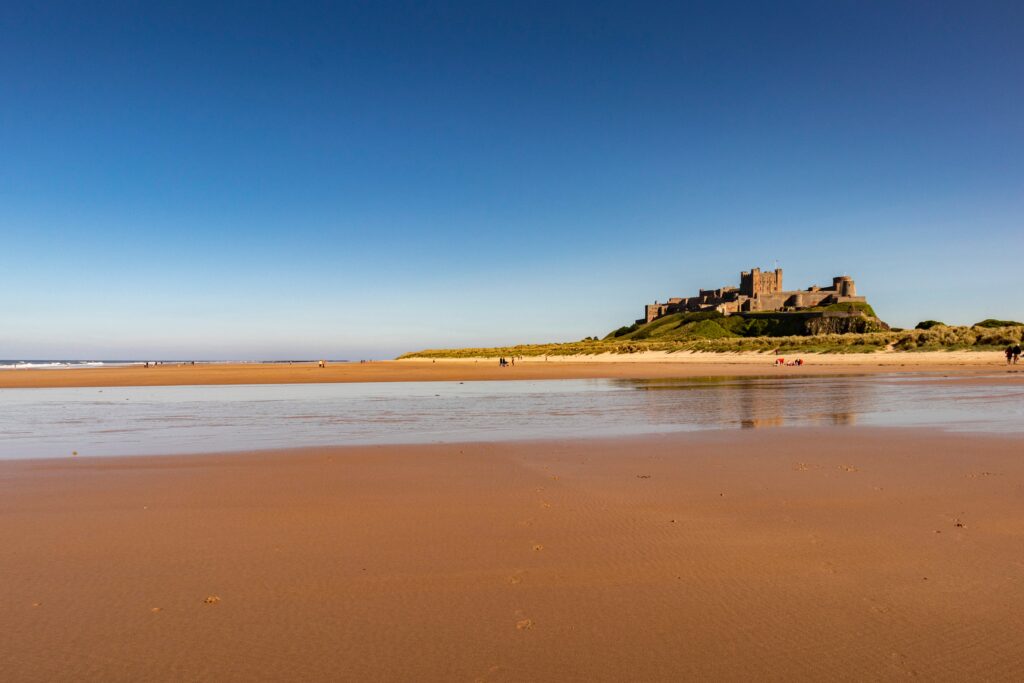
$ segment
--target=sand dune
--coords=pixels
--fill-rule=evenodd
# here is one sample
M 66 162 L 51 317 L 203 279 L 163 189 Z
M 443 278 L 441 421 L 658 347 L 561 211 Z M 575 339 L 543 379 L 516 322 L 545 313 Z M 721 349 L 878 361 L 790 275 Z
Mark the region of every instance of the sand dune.
M 839 430 L 759 430 L 592 441 L 318 449 L 286 452 L 151 458 L 96 458 L 0 463 L 0 658 L 7 680 L 516 680 L 896 680 L 916 675 L 925 680 L 1017 680 L 1024 655 L 1020 540 L 1024 534 L 1023 468 L 1020 440 L 850 428 Z

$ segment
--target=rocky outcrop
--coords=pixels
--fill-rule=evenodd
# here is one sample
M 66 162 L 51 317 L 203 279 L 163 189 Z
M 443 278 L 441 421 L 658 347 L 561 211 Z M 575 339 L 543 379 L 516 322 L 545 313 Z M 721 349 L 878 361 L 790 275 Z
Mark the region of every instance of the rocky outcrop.
M 805 334 L 810 335 L 860 333 L 880 332 L 890 330 L 889 325 L 875 317 L 868 316 L 861 312 L 847 312 L 827 311 L 808 318 L 804 321 Z

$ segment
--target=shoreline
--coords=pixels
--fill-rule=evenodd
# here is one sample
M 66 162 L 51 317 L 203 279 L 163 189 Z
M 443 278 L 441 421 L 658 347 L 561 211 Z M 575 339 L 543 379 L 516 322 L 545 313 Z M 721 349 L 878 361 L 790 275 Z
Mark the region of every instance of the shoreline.
M 311 448 L 184 456 L 87 457 L 0 463 L 0 575 L 1 660 L 15 680 L 49 680 L 70 671 L 100 680 L 303 678 L 309 680 L 790 680 L 840 677 L 1015 680 L 1024 651 L 1015 607 L 1024 599 L 1016 540 L 1023 532 L 1021 437 L 938 433 L 921 429 L 848 427 L 723 431 L 585 440 Z
M 459 451 L 469 450 L 484 451 L 495 448 L 510 448 L 525 451 L 544 449 L 554 444 L 572 443 L 582 448 L 591 445 L 627 450 L 636 442 L 646 441 L 657 442 L 676 439 L 684 441 L 728 442 L 731 437 L 739 435 L 743 440 L 752 432 L 769 433 L 776 437 L 797 436 L 812 432 L 839 438 L 847 429 L 859 433 L 870 433 L 879 438 L 889 436 L 897 439 L 948 435 L 956 439 L 976 440 L 982 443 L 1024 442 L 1024 431 L 978 431 L 948 430 L 911 425 L 812 425 L 772 424 L 758 427 L 724 426 L 609 435 L 514 437 L 499 440 L 435 441 L 319 444 L 283 447 L 277 446 L 199 451 L 122 453 L 116 454 L 88 453 L 0 458 L 0 475 L 5 467 L 75 468 L 168 467 L 193 465 L 202 467 L 207 459 L 244 465 L 246 459 L 258 460 L 310 456 L 326 451 L 341 455 L 366 451 L 408 450 L 437 448 Z
M 775 355 L 758 353 L 684 353 L 646 352 L 624 355 L 528 357 L 517 359 L 514 367 L 500 368 L 495 358 L 440 359 L 432 360 L 413 359 L 331 364 L 319 369 L 316 363 L 235 363 L 195 365 L 164 365 L 147 368 L 132 366 L 47 369 L 12 369 L 0 371 L 0 389 L 29 388 L 325 383 L 574 379 L 628 379 L 797 375 L 803 376 L 888 373 L 934 373 L 956 375 L 1004 374 L 1009 377 L 1024 377 L 1024 365 L 1008 366 L 1000 352 L 885 352 L 866 354 L 794 354 L 781 357 L 804 360 L 803 366 L 774 367 Z

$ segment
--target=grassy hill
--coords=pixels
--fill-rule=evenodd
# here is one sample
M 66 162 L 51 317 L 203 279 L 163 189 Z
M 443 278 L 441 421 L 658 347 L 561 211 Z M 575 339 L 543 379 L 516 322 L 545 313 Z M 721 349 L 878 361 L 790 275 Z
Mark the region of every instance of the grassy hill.
M 719 339 L 729 337 L 776 337 L 855 332 L 860 333 L 885 331 L 889 328 L 877 318 L 872 308 L 867 303 L 848 303 L 805 309 L 798 312 L 755 312 L 726 316 L 714 311 L 670 314 L 643 325 L 636 324 L 615 330 L 605 337 L 605 341 L 649 340 L 670 341 L 687 341 L 699 339 Z

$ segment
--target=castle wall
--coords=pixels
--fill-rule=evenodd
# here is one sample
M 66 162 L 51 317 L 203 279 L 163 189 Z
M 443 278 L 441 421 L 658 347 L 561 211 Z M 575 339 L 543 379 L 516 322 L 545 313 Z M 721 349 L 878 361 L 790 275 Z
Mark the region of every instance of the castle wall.
M 725 315 L 729 315 L 737 313 L 741 311 L 742 303 L 743 303 L 740 299 L 719 304 L 716 309 Z
M 806 308 L 837 303 L 866 302 L 866 297 L 839 296 L 834 290 L 830 290 L 804 291 L 786 291 L 769 294 L 763 294 L 752 299 L 753 305 L 747 310 L 758 311 L 766 311 L 781 310 L 787 308 Z

